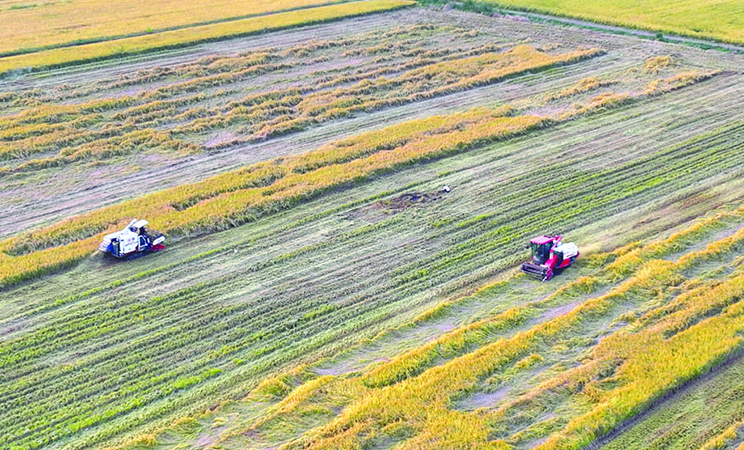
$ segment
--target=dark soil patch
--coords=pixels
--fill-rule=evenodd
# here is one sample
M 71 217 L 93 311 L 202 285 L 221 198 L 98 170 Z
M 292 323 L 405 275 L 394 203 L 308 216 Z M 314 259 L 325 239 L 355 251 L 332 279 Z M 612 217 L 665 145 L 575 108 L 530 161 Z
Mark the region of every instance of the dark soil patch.
M 371 204 L 350 213 L 349 217 L 364 219 L 375 223 L 380 221 L 391 215 L 405 210 L 413 206 L 427 204 L 443 198 L 448 194 L 442 191 L 437 191 L 433 192 L 425 193 L 420 192 L 406 193 L 400 195 L 396 197 L 377 201 Z
M 385 200 L 381 200 L 377 202 L 381 209 L 396 211 L 404 210 L 416 204 L 423 204 L 435 201 L 441 199 L 445 194 L 444 192 L 426 193 L 421 193 L 417 192 L 415 193 L 405 193 L 393 199 Z

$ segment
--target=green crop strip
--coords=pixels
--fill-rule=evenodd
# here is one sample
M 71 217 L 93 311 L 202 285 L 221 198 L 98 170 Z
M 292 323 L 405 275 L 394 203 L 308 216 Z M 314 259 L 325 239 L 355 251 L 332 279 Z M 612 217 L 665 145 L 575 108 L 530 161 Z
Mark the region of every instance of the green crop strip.
M 596 261 L 615 261 L 601 268 L 594 274 L 562 287 L 547 299 L 516 309 L 454 331 L 433 342 L 366 372 L 361 378 L 323 377 L 301 385 L 247 428 L 237 428 L 221 440 L 229 445 L 231 436 L 248 432 L 259 435 L 270 430 L 271 423 L 296 420 L 297 415 L 311 414 L 311 405 L 343 405 L 343 412 L 297 439 L 287 435 L 287 448 L 345 448 L 392 441 L 402 448 L 476 447 L 503 448 L 554 432 L 540 448 L 578 448 L 655 401 L 662 393 L 712 367 L 736 349 L 740 338 L 720 339 L 712 346 L 712 334 L 732 336 L 741 328 L 741 269 L 722 281 L 714 291 L 699 289 L 694 279 L 686 283 L 679 270 L 707 263 L 712 258 L 730 258 L 744 239 L 742 231 L 708 245 L 704 250 L 688 252 L 675 263 L 654 259 L 685 248 L 733 220 L 741 219 L 742 209 L 716 215 L 662 241 L 609 255 L 597 255 Z M 686 307 L 677 312 L 660 314 L 654 321 L 634 323 L 634 333 L 617 333 L 608 335 L 578 367 L 560 373 L 494 411 L 466 413 L 448 408 L 452 399 L 475 388 L 488 374 L 511 367 L 505 373 L 519 374 L 544 361 L 541 353 L 564 337 L 592 330 L 598 320 L 618 314 L 630 303 L 640 306 L 659 291 L 669 299 L 686 300 Z M 526 408 L 545 407 L 548 394 L 565 402 L 588 400 L 594 407 L 547 426 L 493 440 L 507 429 L 500 424 L 515 423 Z M 578 296 L 585 300 L 564 316 L 550 319 L 519 333 L 523 313 L 533 317 L 538 310 L 570 302 Z M 667 330 L 683 321 L 688 326 L 666 342 L 657 340 Z M 616 268 L 631 260 L 636 261 L 624 281 L 614 277 Z M 384 388 L 372 380 L 384 373 L 386 368 L 395 368 L 399 375 L 383 383 Z M 686 317 L 705 311 L 715 311 L 705 320 L 691 324 Z M 427 364 L 424 371 L 410 372 L 410 362 Z M 504 338 L 492 333 L 516 327 L 513 335 Z M 612 287 L 606 294 L 592 295 L 604 285 Z M 602 400 L 619 397 L 624 403 L 607 403 Z M 722 312 L 709 302 L 726 303 Z M 397 433 L 396 423 L 408 429 L 404 434 Z M 504 288 L 492 292 L 478 295 L 498 295 Z M 674 352 L 676 358 L 668 358 L 668 351 Z M 646 315 L 658 312 L 652 308 Z

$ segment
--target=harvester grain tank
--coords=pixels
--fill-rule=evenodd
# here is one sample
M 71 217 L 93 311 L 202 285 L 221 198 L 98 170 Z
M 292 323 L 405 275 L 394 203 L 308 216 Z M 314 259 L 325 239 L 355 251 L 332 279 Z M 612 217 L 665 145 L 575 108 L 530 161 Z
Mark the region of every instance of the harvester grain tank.
M 539 236 L 531 240 L 529 247 L 532 253 L 532 262 L 522 264 L 521 269 L 523 272 L 541 279 L 547 281 L 552 278 L 556 270 L 570 266 L 580 254 L 577 245 L 573 243 L 561 243 L 562 236 Z
M 99 247 L 100 251 L 110 254 L 118 258 L 127 259 L 133 259 L 150 252 L 158 251 L 164 248 L 162 242 L 166 239 L 161 233 L 146 228 L 148 221 L 134 219 L 122 230 L 105 236 Z

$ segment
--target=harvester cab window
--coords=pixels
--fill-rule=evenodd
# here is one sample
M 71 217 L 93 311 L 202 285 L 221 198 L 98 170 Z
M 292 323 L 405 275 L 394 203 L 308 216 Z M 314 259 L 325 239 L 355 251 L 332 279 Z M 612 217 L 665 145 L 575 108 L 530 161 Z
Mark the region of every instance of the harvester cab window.
M 548 259 L 550 254 L 550 250 L 552 246 L 552 242 L 543 244 L 531 243 L 532 254 L 533 262 L 536 264 L 543 264 Z

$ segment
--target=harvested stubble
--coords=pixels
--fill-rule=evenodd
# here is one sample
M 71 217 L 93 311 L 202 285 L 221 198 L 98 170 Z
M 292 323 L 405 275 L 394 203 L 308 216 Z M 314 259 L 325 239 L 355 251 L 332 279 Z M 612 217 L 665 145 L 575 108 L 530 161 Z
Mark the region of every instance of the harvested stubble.
M 84 62 L 140 53 L 162 49 L 176 48 L 206 42 L 260 33 L 266 30 L 276 30 L 329 21 L 347 17 L 367 14 L 410 6 L 414 4 L 411 0 L 376 0 L 361 2 L 353 2 L 274 14 L 173 30 L 166 29 L 156 33 L 67 47 L 57 48 L 13 56 L 7 56 L 0 61 L 0 74 L 19 69 L 57 67 Z
M 412 69 L 389 81 L 381 77 L 372 82 L 368 77 L 351 87 L 325 91 L 320 88 L 290 88 L 248 95 L 241 100 L 228 102 L 225 106 L 206 108 L 201 105 L 221 98 L 220 92 L 195 92 L 226 85 L 234 85 L 259 74 L 297 65 L 298 61 L 282 62 L 264 52 L 214 61 L 208 60 L 176 70 L 158 72 L 157 77 L 172 74 L 197 78 L 176 82 L 141 94 L 111 99 L 92 100 L 75 106 L 46 104 L 3 119 L 0 123 L 3 134 L 13 138 L 0 142 L 0 158 L 10 161 L 12 165 L 0 169 L 0 173 L 33 171 L 46 167 L 64 165 L 84 159 L 105 160 L 114 156 L 143 150 L 186 153 L 200 150 L 187 137 L 209 131 L 236 128 L 237 137 L 217 145 L 209 145 L 210 149 L 234 145 L 298 131 L 316 124 L 348 116 L 359 111 L 371 111 L 489 84 L 531 70 L 542 70 L 559 65 L 572 63 L 601 54 L 599 50 L 581 50 L 553 56 L 524 45 L 497 54 L 487 53 L 443 62 L 429 61 L 411 65 Z M 168 131 L 158 131 L 158 142 L 112 152 L 108 140 L 134 133 L 147 133 L 167 126 Z M 13 163 L 16 159 L 52 152 L 52 156 Z M 100 114 L 107 111 L 116 111 L 107 118 Z M 147 75 L 134 77 L 139 80 Z
M 68 266 L 92 252 L 103 234 L 122 226 L 131 217 L 147 217 L 154 228 L 173 235 L 181 235 L 216 231 L 249 221 L 264 213 L 285 208 L 330 189 L 349 185 L 365 179 L 415 162 L 438 158 L 554 123 L 554 119 L 528 115 L 511 117 L 507 107 L 495 110 L 484 109 L 404 123 L 379 132 L 373 132 L 339 142 L 301 156 L 263 163 L 212 178 L 193 185 L 174 188 L 80 216 L 46 228 L 0 242 L 0 265 L 3 269 L 2 284 L 10 284 Z M 617 103 L 593 101 L 561 116 L 562 121 L 599 108 L 606 108 Z M 171 142 L 163 135 L 161 144 L 181 149 L 179 142 Z M 665 180 L 657 177 L 636 189 L 647 188 Z M 677 89 L 678 84 L 668 83 L 665 90 Z M 663 93 L 665 89 L 656 87 L 653 94 Z M 633 101 L 633 97 L 624 94 L 625 101 Z M 247 180 L 241 174 L 250 174 Z

